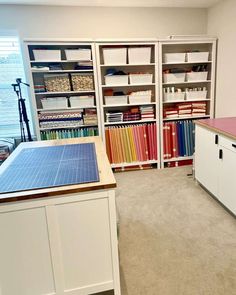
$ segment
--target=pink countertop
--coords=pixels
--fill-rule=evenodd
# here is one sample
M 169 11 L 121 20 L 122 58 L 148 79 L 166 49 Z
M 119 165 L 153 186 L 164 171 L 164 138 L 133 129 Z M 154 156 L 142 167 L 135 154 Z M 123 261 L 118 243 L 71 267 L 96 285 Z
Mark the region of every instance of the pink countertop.
M 230 118 L 225 118 L 207 119 L 197 120 L 195 123 L 198 125 L 205 127 L 208 129 L 212 130 L 229 137 L 236 140 L 236 117 L 228 117 Z

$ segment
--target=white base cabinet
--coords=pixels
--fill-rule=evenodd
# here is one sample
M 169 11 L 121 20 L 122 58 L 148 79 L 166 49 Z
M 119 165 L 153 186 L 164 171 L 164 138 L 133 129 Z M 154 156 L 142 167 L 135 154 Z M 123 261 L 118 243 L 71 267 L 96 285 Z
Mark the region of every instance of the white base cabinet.
M 196 179 L 226 207 L 236 215 L 236 141 L 232 139 L 198 125 L 196 125 L 195 167 L 195 175 Z

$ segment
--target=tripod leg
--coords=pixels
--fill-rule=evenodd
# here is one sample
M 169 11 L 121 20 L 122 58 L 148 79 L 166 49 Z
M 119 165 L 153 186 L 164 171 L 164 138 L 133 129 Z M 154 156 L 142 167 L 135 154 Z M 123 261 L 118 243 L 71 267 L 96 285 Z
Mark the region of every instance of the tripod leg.
M 21 104 L 23 119 L 25 123 L 28 137 L 28 141 L 32 141 L 31 133 L 30 130 L 29 126 L 29 122 L 28 118 L 25 104 L 25 100 L 24 99 L 20 99 L 21 103 Z

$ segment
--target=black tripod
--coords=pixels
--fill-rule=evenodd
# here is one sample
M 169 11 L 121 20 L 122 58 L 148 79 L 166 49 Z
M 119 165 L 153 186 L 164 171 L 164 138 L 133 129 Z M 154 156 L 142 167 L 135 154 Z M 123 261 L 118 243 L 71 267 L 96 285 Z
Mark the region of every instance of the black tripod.
M 30 132 L 28 116 L 27 117 L 27 112 L 25 104 L 25 99 L 22 98 L 21 88 L 21 84 L 23 84 L 29 87 L 30 85 L 21 81 L 21 78 L 17 78 L 16 80 L 16 84 L 12 84 L 13 88 L 17 95 L 18 99 L 18 104 L 19 118 L 21 134 L 21 141 L 23 142 L 27 141 L 26 135 L 25 134 L 25 127 L 26 127 L 28 141 L 32 141 L 31 132 Z M 25 125 L 25 126 L 24 128 L 24 123 Z

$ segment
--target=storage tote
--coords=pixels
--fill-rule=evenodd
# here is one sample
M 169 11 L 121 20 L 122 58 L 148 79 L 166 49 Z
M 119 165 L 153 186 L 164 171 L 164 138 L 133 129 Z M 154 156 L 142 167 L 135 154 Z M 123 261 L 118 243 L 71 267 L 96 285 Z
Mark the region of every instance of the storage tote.
M 183 101 L 185 98 L 185 92 L 176 92 L 172 93 L 164 93 L 164 100 L 165 102 L 170 101 Z
M 73 73 L 72 75 L 71 73 L 71 79 L 73 91 L 93 91 L 94 89 L 94 84 L 93 75 L 89 74 L 78 74 Z
M 186 73 L 167 73 L 169 74 L 164 74 L 164 83 L 180 83 L 185 82 Z
M 131 104 L 135 104 L 150 103 L 151 101 L 151 94 L 133 94 L 129 95 L 129 103 Z
M 184 63 L 186 60 L 186 53 L 165 53 L 164 56 L 164 62 L 167 63 Z
M 205 90 L 203 91 L 186 91 L 186 100 L 196 100 L 194 99 L 198 100 L 205 99 L 207 98 L 207 91 Z
M 105 84 L 108 85 L 118 85 L 116 86 L 122 85 L 120 86 L 124 85 L 128 85 L 128 75 L 106 75 L 105 78 Z
M 107 105 L 124 105 L 128 103 L 128 96 L 126 95 L 119 95 L 115 96 L 104 96 L 106 106 Z
M 69 60 L 86 61 L 91 60 L 91 49 L 66 49 L 65 51 L 66 59 Z
M 39 49 L 34 49 L 33 52 L 34 57 L 35 61 L 61 61 L 61 50 L 57 50 Z
M 103 48 L 103 54 L 104 64 L 107 65 L 113 65 L 126 64 L 127 62 L 127 48 L 123 47 L 121 48 Z
M 70 104 L 71 107 L 73 108 L 80 107 L 78 108 L 82 107 L 80 108 L 87 107 L 94 107 L 94 96 L 92 95 L 88 96 L 72 96 L 69 98 Z
M 152 79 L 153 75 L 148 73 L 144 74 L 129 74 L 130 83 L 131 85 L 138 84 L 150 84 L 152 83 Z
M 69 78 L 69 75 L 67 74 L 47 74 L 49 75 L 44 75 L 44 81 L 46 89 L 46 91 L 51 92 L 67 92 L 71 90 Z
M 207 81 L 208 73 L 209 72 L 189 72 L 191 73 L 187 73 L 187 80 L 188 82 L 203 81 Z
M 47 98 L 42 98 L 41 101 L 43 109 L 66 109 L 68 106 L 67 102 L 67 98 L 65 97 L 49 97 Z
M 207 62 L 209 59 L 209 52 L 190 52 L 188 53 L 187 54 L 187 61 L 190 62 Z
M 129 48 L 128 49 L 128 63 L 131 64 L 147 64 L 151 63 L 151 47 L 131 47 Z

